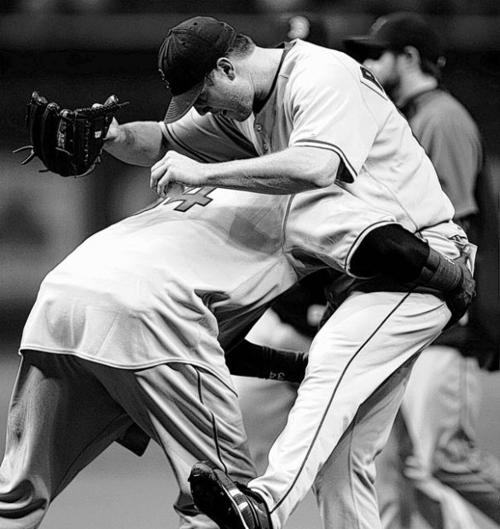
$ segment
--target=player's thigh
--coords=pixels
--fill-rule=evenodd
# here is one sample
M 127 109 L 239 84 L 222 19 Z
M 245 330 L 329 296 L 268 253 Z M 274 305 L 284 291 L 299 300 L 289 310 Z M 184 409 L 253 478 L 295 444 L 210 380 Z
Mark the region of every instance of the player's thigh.
M 235 389 L 228 372 L 219 374 L 188 363 L 170 362 L 139 370 L 117 370 L 99 368 L 98 377 L 131 418 L 162 447 L 169 459 L 176 458 L 179 462 L 178 467 L 180 474 L 178 478 L 183 488 L 187 483 L 186 471 L 198 460 L 207 459 L 221 466 L 238 479 L 249 479 L 255 472 L 248 450 L 246 435 Z
M 357 373 L 364 381 L 368 370 L 372 379 L 384 380 L 409 358 L 422 350 L 439 334 L 449 318 L 449 311 L 444 303 L 434 296 L 427 294 L 396 292 L 355 292 L 344 301 L 319 331 L 311 346 L 306 374 L 322 369 L 326 365 L 331 365 L 339 379 Z M 357 386 L 363 394 L 363 384 L 358 380 Z M 370 387 L 365 398 L 373 392 L 374 388 Z
M 2 467 L 11 483 L 24 479 L 30 480 L 36 474 L 49 490 L 50 497 L 55 497 L 74 476 L 108 446 L 131 424 L 130 420 L 97 380 L 82 366 L 79 360 L 68 355 L 26 351 L 23 356 L 17 379 L 13 391 L 8 417 L 5 461 Z
M 439 332 L 448 320 L 449 312 L 440 300 L 431 295 L 384 292 L 367 293 L 354 294 L 344 302 L 319 331 L 312 344 L 304 383 L 300 386 L 296 403 L 289 416 L 297 420 L 297 428 L 302 428 L 300 437 L 307 438 L 314 425 L 319 429 L 328 428 L 333 448 L 358 413 L 359 407 L 404 364 L 416 356 Z M 310 401 L 323 413 L 311 413 Z M 385 432 L 387 424 L 381 425 Z

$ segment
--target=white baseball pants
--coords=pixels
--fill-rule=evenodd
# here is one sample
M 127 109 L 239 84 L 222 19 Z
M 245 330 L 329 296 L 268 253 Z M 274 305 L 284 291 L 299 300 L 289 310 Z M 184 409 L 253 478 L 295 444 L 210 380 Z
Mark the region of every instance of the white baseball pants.
M 0 528 L 5 529 L 34 529 L 39 527 L 51 501 L 66 487 L 77 474 L 122 434 L 134 421 L 162 447 L 179 483 L 180 494 L 174 507 L 179 515 L 181 529 L 216 529 L 217 525 L 195 509 L 190 494 L 187 479 L 192 466 L 198 459 L 210 459 L 238 479 L 246 482 L 256 474 L 246 444 L 246 438 L 235 391 L 222 383 L 220 379 L 189 364 L 164 364 L 138 371 L 113 368 L 67 355 L 26 351 L 24 355 L 14 389 L 8 416 L 6 453 L 0 470 Z
M 339 308 L 318 333 L 311 346 L 307 371 L 285 428 L 271 449 L 268 468 L 263 475 L 248 484 L 261 493 L 269 505 L 275 529 L 281 529 L 291 513 L 315 482 L 321 498 L 320 504 L 325 527 L 339 529 L 377 529 L 381 527 L 374 484 L 374 458 L 385 444 L 402 398 L 412 362 L 420 352 L 438 336 L 448 321 L 450 313 L 444 302 L 431 294 L 387 292 L 360 293 L 355 291 Z
M 496 522 L 500 524 L 500 463 L 489 454 L 482 452 L 477 445 L 476 429 L 480 408 L 481 387 L 480 370 L 476 358 L 465 358 L 458 350 L 447 346 L 438 345 L 429 347 L 419 357 L 412 371 L 397 421 L 388 445 L 377 463 L 377 486 L 384 529 L 402 529 L 410 526 L 412 512 L 418 513 L 432 528 L 457 529 L 473 529 L 478 527 L 470 512 L 470 503 Z

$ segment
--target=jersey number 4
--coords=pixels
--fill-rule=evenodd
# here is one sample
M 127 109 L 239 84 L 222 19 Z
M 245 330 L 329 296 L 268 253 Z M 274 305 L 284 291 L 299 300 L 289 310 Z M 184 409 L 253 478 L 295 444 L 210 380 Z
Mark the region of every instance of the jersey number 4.
M 188 187 L 182 194 L 177 196 L 174 198 L 168 198 L 162 203 L 165 205 L 177 202 L 181 202 L 173 210 L 184 212 L 187 211 L 196 205 L 203 206 L 203 207 L 209 204 L 213 199 L 208 196 L 211 193 L 217 188 L 215 187 Z

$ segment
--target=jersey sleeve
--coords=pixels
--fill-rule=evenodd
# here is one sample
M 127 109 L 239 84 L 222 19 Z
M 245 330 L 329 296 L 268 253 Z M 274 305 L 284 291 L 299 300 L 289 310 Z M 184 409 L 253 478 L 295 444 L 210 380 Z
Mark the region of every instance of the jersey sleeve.
M 253 146 L 244 135 L 227 120 L 210 114 L 201 115 L 193 108 L 181 119 L 171 124 L 159 123 L 169 148 L 196 160 L 209 163 L 214 162 L 220 162 L 253 157 L 257 155 Z
M 378 131 L 377 123 L 366 104 L 362 91 L 364 87 L 360 79 L 361 73 L 338 62 L 333 61 L 327 65 L 307 64 L 290 79 L 290 109 L 293 129 L 288 146 L 306 146 L 332 150 L 339 156 L 347 170 L 343 172 L 345 181 L 354 181 L 367 157 Z
M 481 168 L 482 162 L 482 151 L 480 139 L 475 127 L 462 118 L 459 113 L 455 112 L 445 115 L 436 115 L 424 124 L 419 140 L 432 161 L 443 189 L 450 199 L 455 209 L 458 218 L 477 212 L 477 206 L 474 194 L 477 176 Z

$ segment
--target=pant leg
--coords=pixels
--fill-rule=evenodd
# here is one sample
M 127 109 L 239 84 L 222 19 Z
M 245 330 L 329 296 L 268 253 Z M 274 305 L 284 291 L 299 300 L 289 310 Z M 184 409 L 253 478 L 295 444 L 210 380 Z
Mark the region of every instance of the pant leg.
M 13 391 L 8 416 L 5 454 L 0 470 L 0 528 L 5 529 L 33 529 L 39 526 L 50 503 L 79 472 L 130 426 L 131 420 L 109 396 L 101 384 L 81 367 L 76 359 L 63 355 L 48 354 L 39 352 L 25 352 Z
M 391 426 L 403 397 L 404 391 L 415 357 L 412 357 L 383 383 L 360 407 L 356 415 L 317 477 L 314 486 L 324 528 L 337 528 L 358 527 L 358 520 L 360 516 L 364 519 L 361 523 L 362 527 L 374 527 L 378 516 L 378 505 L 373 500 L 375 496 L 375 458 L 385 445 L 391 430 Z
M 114 398 L 143 430 L 159 443 L 169 461 L 181 491 L 174 507 L 179 515 L 181 529 L 216 529 L 217 525 L 197 510 L 191 497 L 188 477 L 192 467 L 198 460 L 209 460 L 221 467 L 234 479 L 245 483 L 255 476 L 255 469 L 248 449 L 246 435 L 236 393 L 228 372 L 225 379 L 190 364 L 169 363 L 138 371 L 120 370 L 97 364 L 90 366 L 94 373 Z
M 285 426 L 288 414 L 296 398 L 298 385 L 286 382 L 245 377 L 232 377 L 239 395 L 239 402 L 248 436 L 250 449 L 258 471 L 263 472 L 267 466 L 269 449 Z M 254 343 L 280 349 L 295 351 L 307 351 L 310 346 L 312 339 L 299 332 L 291 325 L 283 322 L 272 309 L 268 309 L 253 327 L 246 338 Z
M 238 391 L 239 399 L 245 425 L 249 440 L 249 445 L 254 462 L 258 471 L 263 472 L 267 466 L 269 450 L 285 425 L 288 414 L 296 398 L 297 392 L 297 385 L 286 382 L 243 377 L 234 377 L 235 384 Z
M 414 503 L 414 492 L 409 481 L 405 478 L 403 466 L 406 457 L 410 452 L 410 446 L 409 439 L 400 410 L 395 419 L 388 441 L 376 460 L 376 487 L 381 521 L 383 529 L 411 529 L 411 512 L 415 510 Z
M 452 350 L 457 359 L 459 373 L 458 400 L 460 404 L 460 419 L 457 428 L 448 436 L 443 436 L 440 440 L 434 458 L 434 474 L 441 482 L 454 490 L 483 513 L 500 525 L 500 461 L 492 455 L 480 449 L 477 444 L 477 426 L 482 395 L 481 380 L 481 372 L 477 360 L 470 358 L 464 358 L 458 351 Z
M 449 318 L 449 312 L 443 302 L 428 294 L 375 292 L 371 293 L 354 293 L 339 308 L 319 332 L 312 344 L 305 378 L 299 389 L 297 399 L 290 413 L 286 427 L 276 441 L 269 455 L 269 466 L 264 475 L 250 482 L 250 486 L 261 492 L 269 504 L 275 526 L 279 529 L 310 488 L 316 476 L 357 414 L 359 408 L 380 385 L 407 360 L 427 346 L 440 332 Z M 374 529 L 380 526 L 378 516 L 367 526 L 362 513 L 357 511 L 358 528 Z M 353 505 L 364 505 L 368 499 L 360 497 Z M 376 498 L 372 492 L 371 503 L 376 505 Z
M 467 503 L 462 498 L 468 499 L 494 520 L 500 521 L 500 464 L 490 456 L 482 454 L 475 444 L 477 419 L 479 412 L 480 392 L 479 369 L 474 359 L 464 357 L 455 349 L 444 346 L 432 346 L 422 354 L 414 369 L 403 404 L 402 411 L 413 448 L 411 456 L 406 458 L 404 471 L 416 492 L 416 505 L 420 513 L 432 527 L 475 528 Z

